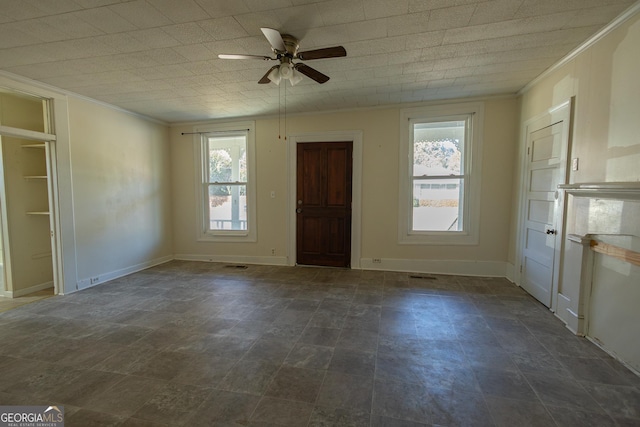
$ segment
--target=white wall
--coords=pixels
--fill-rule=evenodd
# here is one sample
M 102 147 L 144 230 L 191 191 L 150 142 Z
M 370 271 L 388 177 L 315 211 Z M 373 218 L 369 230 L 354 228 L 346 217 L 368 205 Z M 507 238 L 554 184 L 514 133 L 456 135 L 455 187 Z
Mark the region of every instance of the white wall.
M 167 127 L 98 104 L 69 96 L 69 118 L 71 165 L 73 192 L 73 208 L 77 253 L 77 264 L 79 288 L 89 286 L 92 278 L 98 278 L 98 283 L 172 258 L 171 221 L 170 159 Z
M 363 131 L 362 242 L 362 265 L 370 265 L 371 258 L 382 258 L 380 268 L 393 269 L 406 267 L 415 271 L 431 271 L 435 268 L 448 268 L 464 265 L 470 274 L 481 274 L 489 269 L 503 276 L 509 238 L 508 228 L 511 212 L 511 186 L 517 134 L 518 106 L 515 98 L 486 99 L 483 149 L 480 244 L 471 246 L 398 245 L 398 211 L 400 120 L 400 108 L 379 109 L 310 115 L 289 116 L 286 121 L 288 134 L 316 133 L 342 131 Z M 181 258 L 224 260 L 259 260 L 266 263 L 282 263 L 282 257 L 287 256 L 288 210 L 295 207 L 287 206 L 288 194 L 288 174 L 287 145 L 284 139 L 279 139 L 278 119 L 258 119 L 256 123 L 258 236 L 257 243 L 220 243 L 200 242 L 196 241 L 195 183 L 198 175 L 194 168 L 193 136 L 181 136 L 181 132 L 193 132 L 193 125 L 171 127 L 174 251 Z M 271 248 L 276 248 L 276 257 L 271 257 Z M 276 199 L 269 198 L 271 191 L 275 191 Z M 441 260 L 454 261 L 449 267 Z

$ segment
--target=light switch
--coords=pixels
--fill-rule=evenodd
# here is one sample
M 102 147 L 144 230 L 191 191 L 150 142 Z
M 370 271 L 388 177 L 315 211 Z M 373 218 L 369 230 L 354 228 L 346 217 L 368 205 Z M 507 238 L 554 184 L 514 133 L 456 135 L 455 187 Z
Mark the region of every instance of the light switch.
M 572 161 L 572 171 L 578 171 L 579 167 L 579 158 L 573 158 Z

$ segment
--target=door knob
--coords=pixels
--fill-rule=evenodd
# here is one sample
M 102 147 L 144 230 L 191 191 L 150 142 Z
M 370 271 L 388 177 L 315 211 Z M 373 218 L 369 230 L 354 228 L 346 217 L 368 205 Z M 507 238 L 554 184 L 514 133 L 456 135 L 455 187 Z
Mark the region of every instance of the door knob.
M 302 213 L 302 208 L 297 208 L 296 211 L 297 214 Z
M 546 234 L 550 235 L 554 235 L 556 234 L 556 230 L 552 229 L 547 229 L 546 232 Z

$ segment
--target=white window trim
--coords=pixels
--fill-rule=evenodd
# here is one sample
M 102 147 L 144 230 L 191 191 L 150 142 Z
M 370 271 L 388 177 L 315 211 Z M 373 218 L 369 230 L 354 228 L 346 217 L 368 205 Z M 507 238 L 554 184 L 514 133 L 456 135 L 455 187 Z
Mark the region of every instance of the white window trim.
M 213 124 L 194 128 L 194 162 L 196 174 L 195 184 L 196 196 L 196 213 L 197 241 L 230 242 L 257 242 L 256 195 L 256 171 L 255 148 L 255 121 L 250 121 Z M 206 172 L 208 168 L 208 162 L 203 142 L 203 138 L 209 133 L 232 133 L 240 130 L 247 131 L 247 230 L 219 230 L 215 231 L 209 230 L 206 224 L 207 218 L 205 211 L 205 188 L 208 189 Z
M 484 103 L 478 102 L 419 107 L 400 109 L 400 141 L 399 168 L 400 172 L 398 238 L 398 244 L 443 245 L 477 245 L 479 240 L 480 200 L 481 182 L 482 144 L 484 113 Z M 465 142 L 465 183 L 464 188 L 465 196 L 464 201 L 465 205 L 463 219 L 464 231 L 411 231 L 412 188 L 413 180 L 411 173 L 410 162 L 412 158 L 412 123 L 421 120 L 448 120 L 451 116 L 472 115 L 468 131 L 469 136 Z

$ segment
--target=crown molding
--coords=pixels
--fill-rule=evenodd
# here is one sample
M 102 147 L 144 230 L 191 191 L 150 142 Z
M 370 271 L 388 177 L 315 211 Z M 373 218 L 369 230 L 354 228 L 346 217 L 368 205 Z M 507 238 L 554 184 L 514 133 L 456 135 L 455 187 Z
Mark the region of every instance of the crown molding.
M 640 12 L 640 1 L 637 1 L 612 21 L 576 48 L 550 67 L 545 70 L 516 93 L 519 96 L 527 92 L 542 80 L 554 72 L 574 59 L 579 55 L 595 44 L 635 15 Z
M 503 93 L 494 95 L 476 96 L 464 98 L 445 98 L 414 102 L 386 104 L 382 104 L 373 106 L 339 109 L 319 110 L 300 112 L 286 112 L 287 118 L 347 113 L 356 112 L 361 112 L 390 109 L 402 109 L 406 108 L 453 104 L 472 102 L 479 102 L 503 99 L 513 99 L 519 96 L 515 93 Z M 219 123 L 235 122 L 245 120 L 262 120 L 279 119 L 279 114 L 274 114 L 252 115 L 205 119 L 199 121 L 173 122 L 169 123 L 170 128 L 175 128 L 185 126 L 193 126 L 210 123 L 214 124 Z
M 101 101 L 63 89 L 41 82 L 11 73 L 6 71 L 0 70 L 0 76 L 33 87 L 31 88 L 39 89 L 65 96 L 72 97 L 96 104 L 106 108 L 139 118 L 151 122 L 164 126 L 169 126 L 169 123 L 161 120 L 138 113 Z

